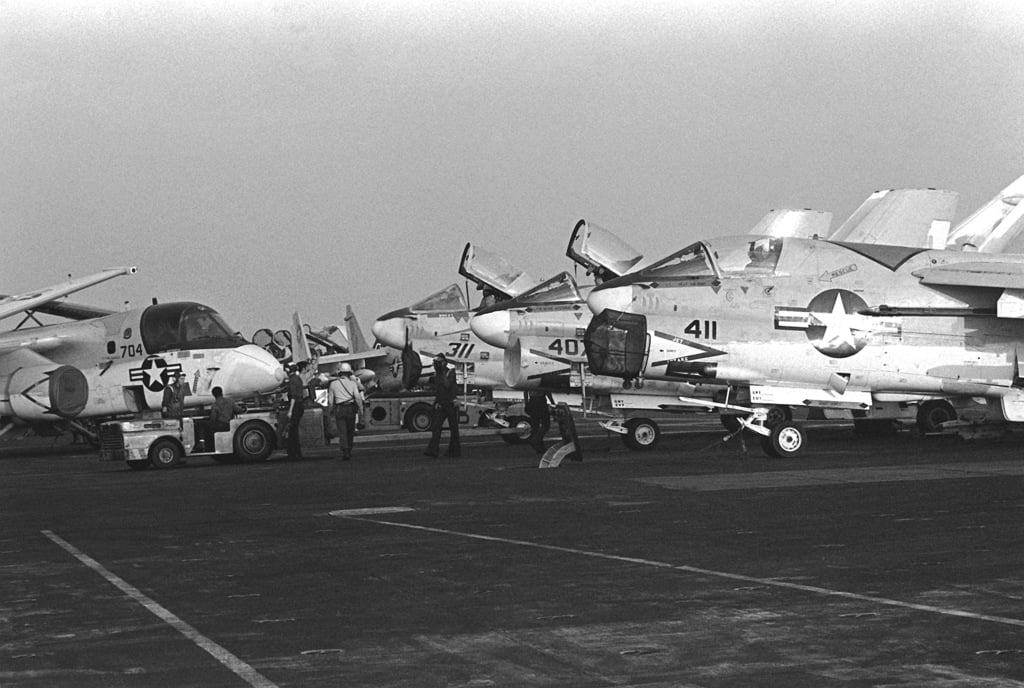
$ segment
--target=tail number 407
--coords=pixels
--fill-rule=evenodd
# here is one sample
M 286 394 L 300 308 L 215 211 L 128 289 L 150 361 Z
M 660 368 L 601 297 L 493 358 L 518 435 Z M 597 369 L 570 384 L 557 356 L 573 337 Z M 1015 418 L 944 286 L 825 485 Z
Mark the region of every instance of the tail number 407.
M 547 348 L 559 356 L 569 356 L 571 357 L 583 355 L 585 351 L 582 340 L 567 338 L 555 338 Z

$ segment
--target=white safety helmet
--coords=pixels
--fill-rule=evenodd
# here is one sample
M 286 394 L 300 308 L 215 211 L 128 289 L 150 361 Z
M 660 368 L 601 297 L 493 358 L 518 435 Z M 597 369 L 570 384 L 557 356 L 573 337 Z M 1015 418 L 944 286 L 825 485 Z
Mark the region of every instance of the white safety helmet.
M 347 362 L 342 362 L 339 367 L 338 372 L 341 374 L 351 374 L 353 371 L 351 365 Z

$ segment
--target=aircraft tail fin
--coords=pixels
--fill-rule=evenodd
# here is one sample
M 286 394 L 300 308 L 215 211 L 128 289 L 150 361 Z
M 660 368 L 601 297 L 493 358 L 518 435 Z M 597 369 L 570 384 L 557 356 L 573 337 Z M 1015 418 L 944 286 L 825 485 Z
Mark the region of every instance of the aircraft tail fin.
M 366 351 L 370 349 L 352 308 L 349 304 L 346 309 L 345 323 L 350 350 L 354 352 Z
M 309 361 L 312 357 L 308 340 L 306 337 L 306 331 L 300 315 L 297 310 L 293 315 L 291 332 L 292 344 L 292 359 L 293 363 L 297 363 L 301 361 Z

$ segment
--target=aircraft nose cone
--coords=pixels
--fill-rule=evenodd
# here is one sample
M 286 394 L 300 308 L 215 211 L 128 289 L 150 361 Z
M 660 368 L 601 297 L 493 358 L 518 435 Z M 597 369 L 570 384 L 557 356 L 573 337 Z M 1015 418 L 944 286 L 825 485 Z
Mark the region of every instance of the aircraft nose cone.
M 633 286 L 617 286 L 606 288 L 595 288 L 590 294 L 587 299 L 588 306 L 594 314 L 598 315 L 607 309 L 619 311 L 628 311 L 633 299 Z
M 382 318 L 375 321 L 371 327 L 372 334 L 382 343 L 387 346 L 400 349 L 404 348 L 406 344 L 406 335 L 407 323 L 405 319 L 400 317 L 393 317 L 389 318 Z
M 488 344 L 500 348 L 504 348 L 508 346 L 510 330 L 510 315 L 508 310 L 500 310 L 476 315 L 471 319 L 470 324 L 473 333 Z
M 222 387 L 226 396 L 242 397 L 254 394 L 270 392 L 279 387 L 286 380 L 286 374 L 280 362 L 268 352 L 257 346 L 249 344 L 237 348 L 225 354 L 220 368 L 213 381 L 213 385 Z

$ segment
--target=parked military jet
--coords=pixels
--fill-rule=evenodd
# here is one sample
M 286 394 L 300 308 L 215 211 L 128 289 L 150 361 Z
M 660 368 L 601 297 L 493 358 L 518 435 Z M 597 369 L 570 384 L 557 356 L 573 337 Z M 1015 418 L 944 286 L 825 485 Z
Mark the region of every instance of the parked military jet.
M 561 273 L 519 296 L 479 310 L 470 321 L 474 333 L 488 343 L 505 349 L 504 363 L 505 383 L 516 389 L 572 389 L 589 397 L 591 408 L 623 414 L 628 411 L 630 419 L 609 422 L 605 427 L 623 433 L 624 442 L 632 448 L 648 448 L 658 442 L 659 429 L 649 411 L 680 409 L 679 396 L 710 398 L 715 392 L 725 393 L 723 385 L 698 381 L 648 382 L 639 388 L 612 377 L 594 374 L 587 368 L 583 337 L 592 317 L 584 302 L 590 286 L 580 288 L 568 273 Z M 930 190 L 888 190 L 874 193 L 840 229 L 846 233 L 894 235 L 905 229 L 905 235 L 921 242 L 934 217 L 950 217 L 955 193 Z M 636 249 L 606 229 L 580 219 L 574 228 L 565 254 L 592 275 L 598 284 L 636 269 L 643 257 Z M 803 209 L 770 210 L 753 228 L 751 234 L 779 237 L 828 236 L 832 213 Z M 772 406 L 772 421 L 785 420 L 790 414 L 786 407 Z
M 749 388 L 752 404 L 867 409 L 878 403 L 926 404 L 960 398 L 984 398 L 998 404 L 1005 420 L 1024 421 L 1024 394 L 1018 368 L 1019 351 L 1024 345 L 1024 256 L 984 254 L 807 239 L 740 236 L 698 242 L 641 270 L 595 287 L 587 299 L 594 316 L 585 335 L 587 356 L 593 372 L 642 383 L 645 379 L 702 381 Z M 797 424 L 784 423 L 767 430 L 750 407 L 748 423 L 765 437 L 765 449 L 772 454 L 797 454 L 804 446 L 804 433 Z
M 429 371 L 431 358 L 440 352 L 455 363 L 462 384 L 486 388 L 504 388 L 503 349 L 485 343 L 470 331 L 470 318 L 472 313 L 467 296 L 459 285 L 454 283 L 410 306 L 389 312 L 376 319 L 371 328 L 377 340 L 387 346 L 402 350 L 402 377 L 405 388 L 413 388 L 421 379 L 424 368 Z M 460 260 L 459 273 L 476 284 L 483 292 L 482 305 L 508 299 L 523 293 L 537 284 L 536 280 L 501 257 L 468 243 Z
M 0 301 L 0 318 L 24 312 L 29 316 L 15 329 L 0 334 L 0 434 L 19 424 L 30 424 L 39 429 L 67 426 L 84 419 L 113 416 L 160 408 L 163 390 L 174 373 L 184 372 L 190 391 L 185 406 L 208 404 L 213 400 L 209 390 L 219 385 L 227 396 L 246 396 L 275 389 L 285 379 L 282 367 L 272 356 L 238 336 L 212 308 L 193 302 L 165 303 L 119 312 L 54 302 L 60 297 L 112 277 L 133 273 L 135 268 L 120 268 Z M 22 327 L 36 313 L 50 313 L 78 319 L 74 322 Z

